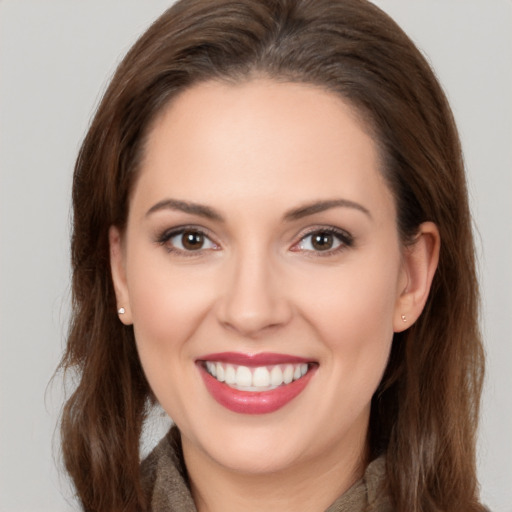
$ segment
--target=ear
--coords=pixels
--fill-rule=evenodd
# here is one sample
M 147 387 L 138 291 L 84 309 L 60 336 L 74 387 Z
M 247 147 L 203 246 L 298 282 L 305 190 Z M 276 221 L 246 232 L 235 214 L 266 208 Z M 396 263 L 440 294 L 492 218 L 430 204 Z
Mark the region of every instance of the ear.
M 434 275 L 438 265 L 440 246 L 440 236 L 437 226 L 431 222 L 425 222 L 420 225 L 418 232 L 413 243 L 405 247 L 403 255 L 402 270 L 394 316 L 393 324 L 395 333 L 403 331 L 412 325 L 419 317 L 424 307 L 428 297 Z
M 124 313 L 119 313 L 119 317 L 122 323 L 126 325 L 132 325 L 132 320 L 126 276 L 125 263 L 125 257 L 121 233 L 117 227 L 111 226 L 109 230 L 110 262 L 113 284 L 117 302 L 117 310 L 124 309 Z

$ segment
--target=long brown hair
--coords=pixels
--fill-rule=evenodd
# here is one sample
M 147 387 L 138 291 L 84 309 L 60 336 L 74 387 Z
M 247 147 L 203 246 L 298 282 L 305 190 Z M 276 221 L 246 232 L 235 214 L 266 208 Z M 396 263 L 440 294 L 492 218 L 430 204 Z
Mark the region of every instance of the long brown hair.
M 407 244 L 422 221 L 435 221 L 441 236 L 441 258 L 426 307 L 415 325 L 395 337 L 386 374 L 372 401 L 368 446 L 373 457 L 386 451 L 388 491 L 397 512 L 480 511 L 475 466 L 475 440 L 483 372 L 483 354 L 478 325 L 478 296 L 471 222 L 460 142 L 449 105 L 429 65 L 408 37 L 387 15 L 366 0 L 181 0 L 164 13 L 135 44 L 120 65 L 105 94 L 79 152 L 73 181 L 73 315 L 61 368 L 75 371 L 78 386 L 65 405 L 62 418 L 62 445 L 65 464 L 74 481 L 80 501 L 86 511 L 131 511 L 148 509 L 139 476 L 139 444 L 143 423 L 153 399 L 136 352 L 133 330 L 118 321 L 109 263 L 108 230 L 112 224 L 123 228 L 148 129 L 161 109 L 179 92 L 199 82 L 213 79 L 237 82 L 257 76 L 319 85 L 342 96 L 355 107 L 369 126 L 381 151 L 385 177 L 396 200 L 400 237 Z

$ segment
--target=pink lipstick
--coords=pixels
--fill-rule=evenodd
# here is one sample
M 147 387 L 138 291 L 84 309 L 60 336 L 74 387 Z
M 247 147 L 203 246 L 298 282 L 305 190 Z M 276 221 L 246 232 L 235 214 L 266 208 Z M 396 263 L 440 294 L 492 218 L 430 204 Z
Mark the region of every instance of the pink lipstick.
M 287 404 L 302 392 L 310 381 L 318 366 L 316 362 L 301 357 L 272 353 L 246 354 L 231 352 L 222 352 L 203 356 L 197 360 L 198 367 L 207 389 L 216 401 L 231 411 L 244 414 L 262 414 L 274 412 Z

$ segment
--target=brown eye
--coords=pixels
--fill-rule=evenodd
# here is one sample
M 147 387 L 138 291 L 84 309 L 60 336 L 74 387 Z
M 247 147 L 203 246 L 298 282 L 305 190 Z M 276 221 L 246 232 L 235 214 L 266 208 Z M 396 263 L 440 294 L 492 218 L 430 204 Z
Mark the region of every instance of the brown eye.
M 317 253 L 335 254 L 336 253 L 347 248 L 352 247 L 353 243 L 353 238 L 347 231 L 336 228 L 321 229 L 311 232 L 303 237 L 292 249 L 294 251 L 301 251 L 312 254 Z
M 199 252 L 206 250 L 217 250 L 220 248 L 205 233 L 198 229 L 181 229 L 165 233 L 158 240 L 160 244 L 165 246 L 168 251 L 178 254 L 182 253 L 183 254 L 195 252 L 201 253 Z
M 191 231 L 184 231 L 181 236 L 181 243 L 184 249 L 190 251 L 199 250 L 203 247 L 205 239 L 204 235 L 202 233 Z
M 313 248 L 318 251 L 323 251 L 328 250 L 332 248 L 334 244 L 334 235 L 330 233 L 323 232 L 319 232 L 312 235 L 311 239 L 311 243 Z

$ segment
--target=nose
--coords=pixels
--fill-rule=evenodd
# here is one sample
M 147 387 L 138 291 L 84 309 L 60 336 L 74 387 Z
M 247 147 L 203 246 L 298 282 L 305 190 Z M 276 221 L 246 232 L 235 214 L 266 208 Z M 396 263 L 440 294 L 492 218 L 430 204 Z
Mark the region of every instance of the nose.
M 256 337 L 266 331 L 284 326 L 289 322 L 292 316 L 292 306 L 286 295 L 286 291 L 282 279 L 282 273 L 269 255 L 257 250 L 252 250 L 236 258 L 231 262 L 227 277 L 223 284 L 223 294 L 219 301 L 217 309 L 218 320 L 224 327 L 234 331 L 245 337 Z

